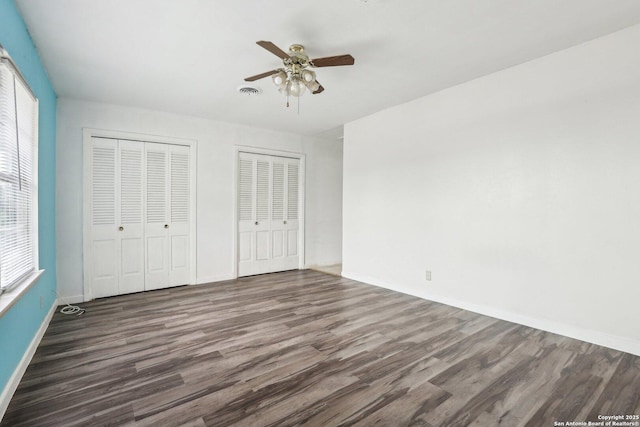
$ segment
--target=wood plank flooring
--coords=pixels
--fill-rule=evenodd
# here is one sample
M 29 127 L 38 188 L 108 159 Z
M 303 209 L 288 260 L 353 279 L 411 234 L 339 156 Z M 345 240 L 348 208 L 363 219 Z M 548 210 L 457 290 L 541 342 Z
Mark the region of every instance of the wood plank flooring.
M 495 319 L 315 271 L 291 271 L 207 285 L 176 288 L 98 300 L 83 305 L 87 311 L 80 318 L 56 313 L 9 407 L 1 426 L 322 426 L 550 426 L 563 421 L 597 421 L 598 415 L 640 415 L 640 357 Z

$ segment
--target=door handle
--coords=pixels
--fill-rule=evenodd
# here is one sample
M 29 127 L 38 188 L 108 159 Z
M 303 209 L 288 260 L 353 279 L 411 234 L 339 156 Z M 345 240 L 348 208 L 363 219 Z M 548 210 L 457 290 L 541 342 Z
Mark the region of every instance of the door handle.
M 167 225 L 166 223 L 164 226 L 165 229 L 168 229 L 169 227 L 168 223 Z
M 118 230 L 119 228 L 119 231 L 123 231 L 124 229 L 124 227 L 123 226 L 119 226 Z
M 255 225 L 259 225 L 259 222 L 257 221 L 255 221 Z
M 287 221 L 285 220 L 284 219 L 283 224 L 287 224 Z

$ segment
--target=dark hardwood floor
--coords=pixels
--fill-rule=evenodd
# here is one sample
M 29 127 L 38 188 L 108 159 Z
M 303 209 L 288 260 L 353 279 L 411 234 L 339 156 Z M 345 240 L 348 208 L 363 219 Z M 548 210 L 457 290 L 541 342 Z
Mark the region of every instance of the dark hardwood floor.
M 56 313 L 2 421 L 1 426 L 226 426 L 349 425 L 372 426 L 554 426 L 554 422 L 597 420 L 598 415 L 640 415 L 640 357 L 594 345 L 322 273 L 310 271 L 295 271 L 253 277 L 215 284 L 177 288 L 103 299 L 84 304 L 87 313 L 77 318 Z

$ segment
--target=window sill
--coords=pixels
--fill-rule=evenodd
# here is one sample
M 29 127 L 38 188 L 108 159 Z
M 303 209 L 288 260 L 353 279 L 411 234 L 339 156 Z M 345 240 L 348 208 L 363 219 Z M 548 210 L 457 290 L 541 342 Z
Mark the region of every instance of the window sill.
M 12 307 L 40 278 L 44 272 L 44 270 L 39 270 L 34 272 L 23 280 L 23 281 L 12 289 L 0 295 L 0 317 Z

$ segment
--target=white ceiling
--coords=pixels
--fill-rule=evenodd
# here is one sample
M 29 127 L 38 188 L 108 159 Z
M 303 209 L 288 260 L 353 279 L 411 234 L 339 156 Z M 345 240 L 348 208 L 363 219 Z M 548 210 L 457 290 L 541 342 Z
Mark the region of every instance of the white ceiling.
M 308 135 L 333 135 L 344 123 L 400 103 L 587 41 L 640 22 L 640 0 L 327 0 L 323 1 L 251 0 L 16 0 L 58 96 L 146 108 Z M 316 68 L 318 79 L 326 89 L 322 94 L 302 96 L 298 115 L 295 100 L 289 108 L 268 77 L 254 83 L 263 89 L 262 95 L 249 97 L 236 92 L 245 77 L 279 67 L 282 61 L 254 43 L 259 40 L 271 41 L 286 51 L 291 43 L 303 44 L 311 58 L 350 53 L 356 58 L 354 67 Z

